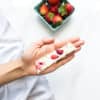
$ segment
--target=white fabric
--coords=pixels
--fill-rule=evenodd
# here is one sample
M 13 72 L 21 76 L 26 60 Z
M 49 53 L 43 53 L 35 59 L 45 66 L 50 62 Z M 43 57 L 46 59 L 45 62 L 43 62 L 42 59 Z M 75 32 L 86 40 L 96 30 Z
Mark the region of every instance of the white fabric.
M 52 93 L 51 94 L 50 90 L 48 86 L 48 83 L 44 76 L 33 76 L 31 77 L 26 77 L 12 82 L 3 86 L 0 86 L 0 100 L 54 100 Z M 16 58 L 20 57 L 23 52 L 23 43 L 17 38 L 17 34 L 13 29 L 7 20 L 4 16 L 0 16 L 0 64 L 5 63 L 13 59 L 17 59 Z

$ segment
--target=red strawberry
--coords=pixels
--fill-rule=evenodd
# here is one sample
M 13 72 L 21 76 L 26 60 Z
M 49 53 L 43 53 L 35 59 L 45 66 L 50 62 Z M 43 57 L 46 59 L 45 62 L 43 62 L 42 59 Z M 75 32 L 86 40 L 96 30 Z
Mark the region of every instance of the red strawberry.
M 72 5 L 68 3 L 66 5 L 66 9 L 69 14 L 73 12 L 74 9 Z
M 48 2 L 50 5 L 54 5 L 59 4 L 61 0 L 48 0 Z
M 53 19 L 53 24 L 61 24 L 63 20 L 61 16 L 59 15 L 55 15 Z
M 54 17 L 54 13 L 50 12 L 48 12 L 45 17 L 45 18 L 47 21 L 48 22 L 52 22 L 52 21 Z
M 51 55 L 51 59 L 54 60 L 58 58 L 60 56 L 53 54 L 55 55 Z
M 40 14 L 42 15 L 46 15 L 48 12 L 48 8 L 46 4 L 43 4 L 40 8 Z
M 65 52 L 63 50 L 59 49 L 56 50 L 57 54 L 61 55 Z
M 53 5 L 55 6 L 51 6 L 50 9 L 51 12 L 56 13 L 58 12 L 58 5 Z

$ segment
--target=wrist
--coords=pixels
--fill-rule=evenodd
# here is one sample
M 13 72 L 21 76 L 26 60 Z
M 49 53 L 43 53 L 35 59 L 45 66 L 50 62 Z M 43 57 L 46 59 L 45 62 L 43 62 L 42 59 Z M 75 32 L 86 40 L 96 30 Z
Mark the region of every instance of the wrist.
M 27 73 L 25 69 L 26 69 L 28 65 L 27 66 L 27 62 L 26 64 L 22 58 L 21 57 L 18 61 L 20 68 L 19 66 L 19 70 L 22 72 L 22 76 L 28 76 L 30 74 L 28 73 Z

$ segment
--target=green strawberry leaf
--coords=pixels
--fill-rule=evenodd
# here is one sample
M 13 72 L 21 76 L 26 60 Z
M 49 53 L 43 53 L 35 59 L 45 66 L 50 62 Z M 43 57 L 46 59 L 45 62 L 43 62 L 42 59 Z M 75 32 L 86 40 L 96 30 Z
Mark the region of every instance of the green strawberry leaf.
M 49 11 L 48 15 L 51 20 L 53 19 L 54 15 L 54 13 L 50 12 Z
M 67 11 L 66 10 L 65 5 L 61 5 L 58 9 L 58 12 L 62 15 L 60 16 L 64 16 L 67 15 Z

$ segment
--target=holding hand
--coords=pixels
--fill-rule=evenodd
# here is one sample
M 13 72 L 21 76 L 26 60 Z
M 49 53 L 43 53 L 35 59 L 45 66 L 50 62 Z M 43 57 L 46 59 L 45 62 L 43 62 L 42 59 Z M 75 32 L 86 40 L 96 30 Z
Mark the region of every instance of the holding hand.
M 67 63 L 73 59 L 75 55 L 75 53 L 81 50 L 81 47 L 84 43 L 85 42 L 79 39 L 81 38 L 71 38 L 67 40 L 64 40 L 59 42 L 55 42 L 55 40 L 53 39 L 51 39 L 47 38 L 49 39 L 45 39 L 38 41 L 40 42 L 34 43 L 32 47 L 25 51 L 22 57 L 22 62 L 23 60 L 24 65 L 23 69 L 26 74 L 29 75 L 37 75 L 36 70 L 36 66 L 35 64 L 36 60 L 37 60 L 42 57 L 51 52 L 58 49 L 59 48 L 63 47 L 65 45 L 70 42 L 71 43 L 76 47 L 76 52 L 74 52 L 69 55 L 59 62 L 55 64 L 54 64 L 50 67 L 43 71 L 41 74 L 46 74 L 54 71 L 60 67 L 64 64 Z

